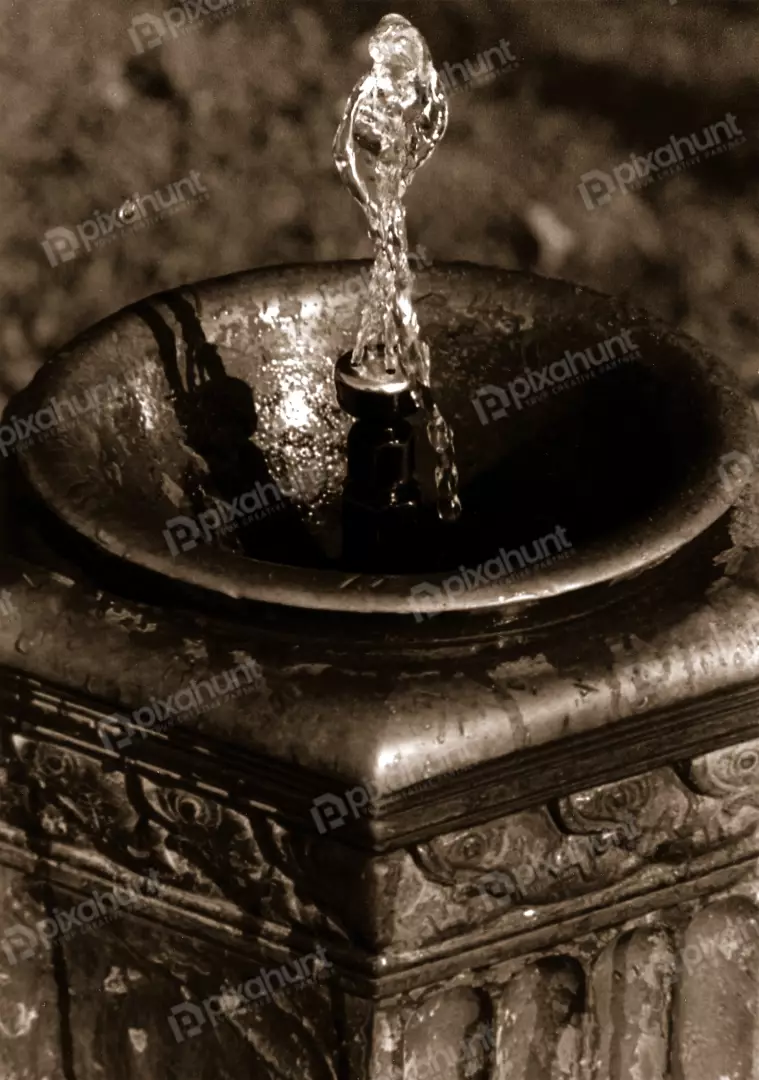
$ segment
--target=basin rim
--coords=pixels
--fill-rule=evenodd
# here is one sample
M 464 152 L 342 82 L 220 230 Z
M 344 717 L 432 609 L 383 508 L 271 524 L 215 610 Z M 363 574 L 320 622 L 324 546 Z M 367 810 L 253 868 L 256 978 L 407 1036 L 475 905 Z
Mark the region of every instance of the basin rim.
M 82 514 L 62 496 L 31 446 L 18 448 L 22 470 L 48 507 L 70 527 L 108 553 L 173 581 L 236 600 L 304 609 L 367 615 L 414 615 L 418 620 L 435 615 L 515 610 L 593 586 L 618 583 L 659 565 L 706 530 L 734 504 L 740 490 L 721 483 L 717 460 L 688 491 L 688 505 L 669 506 L 659 519 L 642 522 L 606 548 L 590 547 L 516 582 L 508 578 L 453 594 L 444 594 L 441 586 L 457 572 L 452 568 L 442 573 L 390 575 L 307 568 L 267 562 L 215 550 L 202 545 L 178 561 L 165 549 L 146 547 L 144 530 L 117 536 Z M 725 421 L 725 451 L 749 454 L 754 462 L 757 452 L 756 421 L 751 404 L 734 375 L 694 340 L 647 314 L 594 290 L 555 279 L 475 264 L 440 262 L 416 275 L 420 280 L 450 282 L 458 275 L 483 277 L 492 288 L 520 286 L 544 291 L 549 288 L 609 302 L 610 310 L 663 337 L 688 358 L 717 398 Z M 177 288 L 177 294 L 188 289 L 200 294 L 231 287 L 255 287 L 274 282 L 301 286 L 308 279 L 324 293 L 324 276 L 347 280 L 366 272 L 367 260 L 347 261 L 264 267 Z M 47 378 L 41 395 L 38 380 L 46 365 L 22 395 L 25 409 L 49 395 L 81 355 L 76 340 L 65 348 L 66 357 L 47 362 L 56 366 L 53 379 Z M 133 311 L 133 304 L 86 331 L 88 339 Z M 411 589 L 424 584 L 430 587 L 429 595 L 413 595 Z M 159 300 L 165 293 L 146 298 Z

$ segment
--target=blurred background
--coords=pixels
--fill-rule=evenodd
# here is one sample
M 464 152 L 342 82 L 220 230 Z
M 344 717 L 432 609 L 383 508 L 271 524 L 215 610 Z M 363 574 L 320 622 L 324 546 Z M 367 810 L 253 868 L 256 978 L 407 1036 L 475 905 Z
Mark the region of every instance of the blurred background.
M 625 296 L 685 329 L 731 363 L 759 394 L 759 1 L 629 0 L 389 0 L 186 0 L 172 4 L 153 0 L 2 0 L 3 30 L 0 39 L 0 304 L 0 394 L 6 396 L 26 383 L 44 358 L 89 324 L 152 292 L 260 265 L 369 256 L 362 215 L 337 179 L 330 155 L 333 135 L 352 85 L 368 70 L 367 33 L 388 10 L 403 13 L 423 31 L 452 90 L 449 134 L 408 193 L 410 243 L 432 260 L 462 259 L 559 276 Z M 652 171 L 637 191 L 619 190 L 632 154 L 645 159 L 675 137 L 700 136 L 719 121 L 719 147 L 692 158 L 687 148 L 679 172 Z M 173 205 L 160 215 L 143 202 L 144 220 L 116 224 L 115 213 L 128 197 L 159 192 Z M 726 135 L 728 113 L 742 136 Z

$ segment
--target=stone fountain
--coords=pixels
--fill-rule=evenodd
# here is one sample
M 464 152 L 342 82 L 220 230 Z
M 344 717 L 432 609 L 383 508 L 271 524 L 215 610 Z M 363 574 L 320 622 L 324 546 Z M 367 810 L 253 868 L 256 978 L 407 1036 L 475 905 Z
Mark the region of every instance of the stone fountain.
M 730 374 L 694 342 L 615 300 L 566 283 L 465 264 L 432 265 L 412 278 L 380 222 L 369 220 L 379 252 L 365 304 L 399 302 L 382 335 L 356 309 L 366 264 L 342 263 L 257 270 L 152 297 L 106 320 L 65 348 L 12 403 L 1 431 L 6 505 L 0 629 L 2 713 L 0 1075 L 17 1080 L 256 1079 L 267 1080 L 665 1080 L 746 1080 L 755 1075 L 759 784 L 759 520 L 751 473 L 758 443 L 752 408 Z M 417 65 L 417 39 L 396 22 L 390 29 Z

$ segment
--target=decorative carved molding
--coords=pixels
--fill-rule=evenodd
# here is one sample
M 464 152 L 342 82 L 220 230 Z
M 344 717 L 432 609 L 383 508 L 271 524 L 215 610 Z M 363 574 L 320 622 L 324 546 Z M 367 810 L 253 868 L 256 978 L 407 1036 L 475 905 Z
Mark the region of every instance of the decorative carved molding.
M 441 836 L 411 849 L 420 878 L 415 894 L 409 884 L 403 894 L 410 897 L 399 921 L 399 940 L 441 941 L 504 921 L 504 929 L 524 928 L 524 913 L 562 905 L 540 919 L 565 918 L 583 900 L 610 903 L 619 898 L 620 890 L 648 892 L 654 883 L 666 884 L 707 868 L 703 860 L 712 857 L 711 866 L 759 851 L 756 753 L 757 742 L 708 755 L 694 762 L 684 782 L 673 768 L 663 768 L 559 799 L 554 806 L 511 814 L 496 821 Z
M 5 783 L 0 796 L 0 814 L 8 822 L 48 840 L 105 856 L 117 869 L 145 874 L 155 870 L 161 883 L 186 894 L 188 911 L 201 899 L 214 905 L 222 925 L 232 912 L 363 944 L 371 951 L 431 943 L 492 925 L 529 908 L 573 910 L 571 904 L 621 887 L 646 892 L 656 871 L 665 883 L 689 872 L 689 861 L 714 851 L 729 861 L 737 843 L 752 844 L 759 817 L 759 741 L 701 756 L 679 770 L 664 768 L 561 798 L 553 805 L 514 813 L 482 825 L 445 834 L 404 850 L 374 857 L 340 842 L 339 833 L 325 837 L 282 824 L 243 799 L 147 764 L 104 756 L 101 750 L 56 743 L 48 725 L 43 735 L 27 725 L 4 728 Z
M 8 743 L 16 759 L 16 767 L 8 766 L 18 785 L 26 788 L 25 804 L 36 828 L 44 835 L 78 847 L 87 846 L 131 870 L 144 873 L 151 869 L 172 873 L 176 867 L 164 843 L 166 831 L 147 820 L 131 802 L 127 773 L 119 770 L 106 768 L 101 760 L 25 733 L 13 732 Z
M 192 791 L 172 786 L 161 786 L 147 776 L 135 775 L 135 787 L 144 798 L 147 814 L 165 834 L 164 845 L 173 863 L 176 884 L 185 889 L 202 888 L 209 893 L 227 898 L 246 911 L 260 911 L 270 889 L 267 880 L 267 861 L 263 856 L 261 831 L 267 826 L 263 815 L 246 816 L 218 802 Z
M 140 1053 L 151 1074 L 162 1075 L 169 1059 L 187 1070 L 215 1063 L 221 1048 L 222 1067 L 271 1080 L 335 1080 L 350 1068 L 360 1080 L 421 1080 L 428 1064 L 490 1080 L 505 1070 L 518 1079 L 553 1076 L 566 1080 L 591 1080 L 598 1068 L 612 1080 L 625 1080 L 644 1058 L 654 1069 L 676 1060 L 685 1080 L 696 1080 L 702 1056 L 746 1068 L 745 1045 L 714 1019 L 735 1012 L 744 1026 L 754 1022 L 743 1002 L 758 1000 L 759 915 L 753 902 L 756 886 L 754 868 L 746 861 L 746 883 L 704 906 L 685 886 L 679 901 L 657 914 L 652 885 L 728 865 L 757 851 L 759 743 L 750 743 L 613 783 L 380 856 L 284 824 L 229 793 L 141 762 L 107 759 L 96 748 L 56 742 L 54 734 L 4 726 L 0 814 L 40 845 L 97 853 L 121 870 L 156 873 L 161 883 L 184 892 L 188 912 L 199 896 L 215 904 L 221 926 L 232 910 L 378 954 L 420 957 L 419 948 L 481 932 L 483 941 L 533 925 L 546 928 L 507 958 L 466 967 L 453 955 L 449 976 L 389 1000 L 361 1001 L 336 987 L 314 983 L 239 1012 L 230 1007 L 219 1021 L 218 1036 L 206 1030 L 174 1047 L 164 1029 L 169 1010 L 185 1002 L 189 1026 L 202 1001 L 238 969 L 249 977 L 248 962 L 223 946 L 180 935 L 169 925 L 158 928 L 129 911 L 93 934 L 61 943 L 73 991 L 72 1021 L 82 1035 L 81 1051 L 100 1064 Z M 557 946 L 554 927 L 577 911 L 609 913 L 624 893 L 643 897 L 647 914 L 601 928 L 589 914 L 571 944 Z M 107 1013 L 119 1006 L 119 1024 L 87 1020 Z M 103 986 L 119 998 L 109 1003 Z
M 3 805 L 10 822 L 52 841 L 99 853 L 119 867 L 142 874 L 156 871 L 161 882 L 192 897 L 201 897 L 232 905 L 232 910 L 288 925 L 296 924 L 330 936 L 347 937 L 340 908 L 349 914 L 356 904 L 341 888 L 326 889 L 307 873 L 302 840 L 259 811 L 249 809 L 244 813 L 191 787 L 177 787 L 169 774 L 162 785 L 157 775 L 147 776 L 128 763 L 123 771 L 106 767 L 101 759 L 25 733 L 13 732 L 7 742 L 14 758 L 7 762 Z M 346 858 L 333 840 L 318 844 L 319 855 Z M 224 910 L 219 908 L 219 919 L 224 922 Z
M 687 774 L 687 778 L 696 791 L 722 800 L 723 811 L 731 815 L 744 806 L 749 806 L 759 809 L 759 740 L 751 740 L 692 759 Z

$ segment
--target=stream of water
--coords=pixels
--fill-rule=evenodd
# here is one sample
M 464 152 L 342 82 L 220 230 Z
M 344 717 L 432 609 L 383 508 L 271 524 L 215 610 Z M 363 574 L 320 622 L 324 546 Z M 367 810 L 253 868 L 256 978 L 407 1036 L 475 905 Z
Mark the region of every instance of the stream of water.
M 461 513 L 453 433 L 437 405 L 430 384 L 430 350 L 422 338 L 412 298 L 413 274 L 410 268 L 404 195 L 418 169 L 428 160 L 445 133 L 448 120 L 448 102 L 424 37 L 402 16 L 391 14 L 381 20 L 370 39 L 369 52 L 374 62 L 372 71 L 355 86 L 334 141 L 334 158 L 341 178 L 365 212 L 375 253 L 367 301 L 364 307 L 352 361 L 354 368 L 370 383 L 381 382 L 399 369 L 407 381 L 415 403 L 425 416 L 427 437 L 436 455 L 435 474 L 438 514 L 445 521 L 455 521 Z

